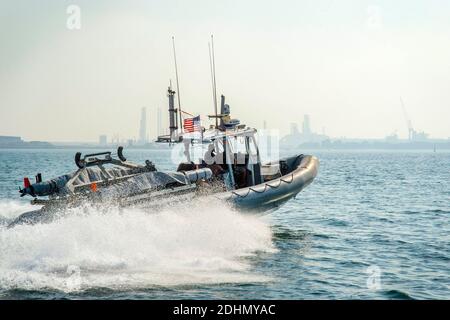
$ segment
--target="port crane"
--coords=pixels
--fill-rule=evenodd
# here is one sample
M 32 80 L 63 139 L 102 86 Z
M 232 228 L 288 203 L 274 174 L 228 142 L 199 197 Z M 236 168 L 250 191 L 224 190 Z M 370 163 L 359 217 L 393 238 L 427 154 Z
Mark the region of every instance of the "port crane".
M 428 139 L 428 135 L 424 132 L 418 132 L 413 128 L 412 123 L 412 122 L 408 116 L 402 97 L 400 97 L 402 108 L 406 123 L 407 123 L 408 133 L 408 140 L 411 141 L 424 141 Z
M 401 107 L 402 105 L 402 110 L 404 115 L 408 130 L 408 140 L 412 141 L 415 131 L 413 128 L 412 123 L 406 111 L 406 110 L 402 97 L 400 97 Z

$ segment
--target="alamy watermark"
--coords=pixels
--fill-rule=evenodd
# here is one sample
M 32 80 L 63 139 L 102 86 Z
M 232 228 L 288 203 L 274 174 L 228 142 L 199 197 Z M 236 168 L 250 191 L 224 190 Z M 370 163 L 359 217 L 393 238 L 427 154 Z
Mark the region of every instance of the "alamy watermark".
M 366 284 L 368 289 L 373 291 L 382 289 L 381 288 L 381 269 L 379 266 L 375 265 L 370 265 L 366 270 L 366 274 L 367 272 L 368 276 L 366 280 Z
M 81 274 L 81 270 L 79 266 L 73 265 L 69 265 L 67 268 L 66 272 L 68 275 L 68 277 L 65 282 L 67 290 L 72 291 L 79 291 L 81 288 L 82 281 Z
M 376 5 L 371 5 L 367 7 L 367 12 L 368 16 L 366 24 L 369 30 L 373 30 L 373 31 L 382 29 L 383 26 L 382 11 L 381 7 Z
M 280 135 L 279 130 L 258 130 L 256 135 L 243 136 L 236 136 L 232 134 L 236 131 L 226 131 L 223 135 L 228 142 L 224 145 L 221 138 L 217 138 L 209 143 L 205 143 L 202 137 L 195 139 L 191 139 L 185 136 L 183 138 L 183 143 L 179 143 L 174 146 L 171 153 L 171 159 L 172 163 L 176 164 L 184 162 L 188 162 L 196 164 L 200 164 L 204 163 L 208 165 L 215 164 L 256 164 L 259 160 L 264 163 L 279 159 L 280 152 L 279 143 L 279 139 Z
M 68 30 L 80 30 L 81 28 L 81 10 L 80 6 L 72 4 L 67 7 L 66 11 L 67 15 L 66 26 Z

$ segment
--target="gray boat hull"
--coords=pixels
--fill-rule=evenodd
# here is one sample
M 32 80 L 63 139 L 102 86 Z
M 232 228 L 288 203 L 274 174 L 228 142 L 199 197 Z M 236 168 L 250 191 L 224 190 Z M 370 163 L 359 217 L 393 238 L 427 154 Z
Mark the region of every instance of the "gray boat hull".
M 279 163 L 284 163 L 286 167 L 284 174 L 278 178 L 267 181 L 257 185 L 226 192 L 215 193 L 208 196 L 213 201 L 223 201 L 230 204 L 243 212 L 260 213 L 268 213 L 272 209 L 278 207 L 296 195 L 313 181 L 317 174 L 319 166 L 319 161 L 316 157 L 308 155 L 300 155 L 280 160 Z M 127 200 L 120 203 L 120 206 L 157 207 L 166 201 L 162 200 L 178 199 L 183 202 L 196 197 L 194 185 L 171 189 L 163 190 L 159 192 L 139 195 L 127 198 Z M 41 209 L 23 214 L 10 223 L 8 227 L 12 227 L 19 224 L 24 224 L 43 223 L 51 221 L 55 216 L 55 212 L 62 210 L 67 206 L 63 203 L 50 206 L 45 206 Z
M 238 208 L 246 211 L 257 212 L 263 212 L 278 207 L 297 195 L 298 193 L 312 182 L 318 173 L 319 161 L 316 157 L 308 155 L 299 155 L 301 156 L 292 157 L 285 159 L 292 171 L 276 179 L 272 180 L 250 187 L 240 189 L 215 195 L 216 198 L 230 202 Z

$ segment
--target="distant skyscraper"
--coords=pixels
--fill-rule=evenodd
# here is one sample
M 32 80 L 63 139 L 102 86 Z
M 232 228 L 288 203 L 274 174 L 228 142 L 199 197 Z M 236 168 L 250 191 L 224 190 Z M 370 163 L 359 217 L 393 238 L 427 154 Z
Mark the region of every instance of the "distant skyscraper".
M 158 107 L 157 110 L 157 136 L 163 135 L 162 134 L 162 112 L 160 107 Z
M 290 134 L 282 138 L 280 141 L 281 144 L 294 146 L 303 143 L 321 143 L 321 142 L 330 139 L 324 133 L 322 134 L 314 133 L 311 128 L 309 115 L 304 115 L 302 126 L 302 133 L 299 132 L 298 127 L 296 123 L 291 123 Z
M 107 144 L 107 136 L 105 135 L 100 135 L 99 138 L 99 145 L 102 146 L 106 146 Z
M 290 126 L 290 134 L 294 136 L 299 134 L 298 127 L 297 123 L 291 123 Z
M 146 109 L 145 107 L 141 109 L 141 118 L 140 123 L 139 138 L 139 142 L 140 144 L 144 144 L 147 143 L 147 124 L 146 113 Z
M 303 135 L 307 136 L 311 134 L 310 119 L 309 115 L 304 115 L 303 128 Z

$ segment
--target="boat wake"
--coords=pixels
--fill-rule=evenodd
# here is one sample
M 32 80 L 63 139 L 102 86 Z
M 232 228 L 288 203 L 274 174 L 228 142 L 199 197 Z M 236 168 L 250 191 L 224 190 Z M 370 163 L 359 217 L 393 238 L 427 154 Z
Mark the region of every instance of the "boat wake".
M 27 203 L 9 200 L 0 200 L 0 227 L 9 223 L 24 212 L 35 210 L 38 208 L 32 205 L 27 202 Z
M 157 212 L 149 212 L 143 209 L 131 208 L 123 209 L 111 208 L 100 210 L 87 205 L 67 212 L 59 219 L 46 224 L 20 225 L 7 229 L 6 224 L 23 212 L 30 209 L 29 205 L 2 201 L 0 205 L 0 291 L 19 289 L 24 290 L 59 290 L 65 292 L 81 291 L 93 288 L 106 288 L 123 290 L 156 286 L 169 286 L 220 283 L 245 283 L 267 281 L 271 279 L 252 270 L 251 257 L 261 252 L 275 252 L 269 224 L 260 218 L 252 216 L 244 216 L 223 205 L 198 202 L 165 208 Z

